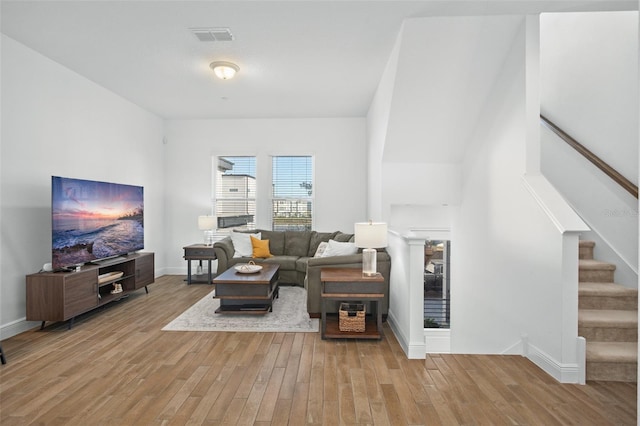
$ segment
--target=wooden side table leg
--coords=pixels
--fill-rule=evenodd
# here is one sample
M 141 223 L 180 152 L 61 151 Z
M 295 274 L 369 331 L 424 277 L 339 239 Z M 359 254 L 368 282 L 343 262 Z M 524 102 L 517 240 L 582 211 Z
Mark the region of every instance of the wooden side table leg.
M 190 285 L 191 283 L 191 260 L 187 260 L 188 266 L 187 281 L 187 285 Z
M 380 338 L 381 340 L 383 335 L 382 328 L 382 316 L 380 306 L 381 301 L 379 300 L 375 300 L 374 303 L 375 303 L 376 311 L 378 333 L 379 333 Z
M 326 300 L 323 299 L 321 302 L 321 336 L 322 340 L 326 339 L 325 334 L 326 336 L 326 319 L 327 321 L 326 315 L 327 317 L 326 308 Z
M 0 344 L 0 360 L 2 364 L 6 364 L 6 360 L 4 352 Z

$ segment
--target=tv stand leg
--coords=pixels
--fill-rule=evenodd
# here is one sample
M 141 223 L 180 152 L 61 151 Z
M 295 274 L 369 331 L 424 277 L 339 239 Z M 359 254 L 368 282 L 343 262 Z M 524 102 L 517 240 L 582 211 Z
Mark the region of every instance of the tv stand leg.
M 147 286 L 143 287 L 145 288 L 146 295 L 147 294 L 149 293 L 148 288 Z
M 42 321 L 41 324 L 40 330 L 42 330 L 46 327 L 45 326 L 46 321 Z
M 68 330 L 72 330 L 71 329 L 73 326 L 75 317 L 73 317 L 69 320 L 68 325 Z

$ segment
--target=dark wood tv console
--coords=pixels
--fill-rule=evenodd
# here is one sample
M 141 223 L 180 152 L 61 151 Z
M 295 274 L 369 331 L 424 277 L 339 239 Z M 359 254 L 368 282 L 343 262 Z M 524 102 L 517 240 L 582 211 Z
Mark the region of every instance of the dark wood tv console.
M 26 280 L 26 320 L 31 321 L 42 321 L 41 330 L 47 321 L 69 321 L 67 328 L 71 329 L 75 317 L 91 310 L 127 296 L 132 292 L 142 288 L 148 293 L 147 285 L 154 283 L 154 253 L 137 253 L 100 265 L 83 265 L 78 272 L 43 272 L 27 275 Z M 105 275 L 116 272 L 122 272 L 122 276 L 115 278 L 98 280 L 100 275 Z M 112 294 L 116 284 L 121 284 L 122 292 Z

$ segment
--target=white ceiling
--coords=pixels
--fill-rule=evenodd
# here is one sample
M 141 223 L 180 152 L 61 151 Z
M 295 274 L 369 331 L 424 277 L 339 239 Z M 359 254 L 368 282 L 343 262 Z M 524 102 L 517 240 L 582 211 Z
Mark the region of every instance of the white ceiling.
M 2 0 L 0 28 L 3 33 L 153 113 L 165 118 L 358 117 L 366 115 L 396 37 L 404 18 L 434 16 L 537 13 L 543 11 L 610 10 L 638 10 L 638 0 L 579 1 L 559 0 L 537 1 L 518 0 L 378 1 L 153 1 L 21 1 Z M 236 39 L 231 42 L 199 42 L 189 29 L 202 27 L 229 27 Z M 232 61 L 240 66 L 236 79 L 225 81 L 217 80 L 207 65 L 216 60 Z

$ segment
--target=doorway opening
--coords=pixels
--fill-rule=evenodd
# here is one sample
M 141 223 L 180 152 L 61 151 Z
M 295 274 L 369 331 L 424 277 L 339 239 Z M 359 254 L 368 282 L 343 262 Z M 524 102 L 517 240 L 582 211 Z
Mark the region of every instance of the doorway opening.
M 425 242 L 424 253 L 424 328 L 443 328 L 448 329 L 450 326 L 450 266 L 451 244 L 450 240 L 429 240 Z

